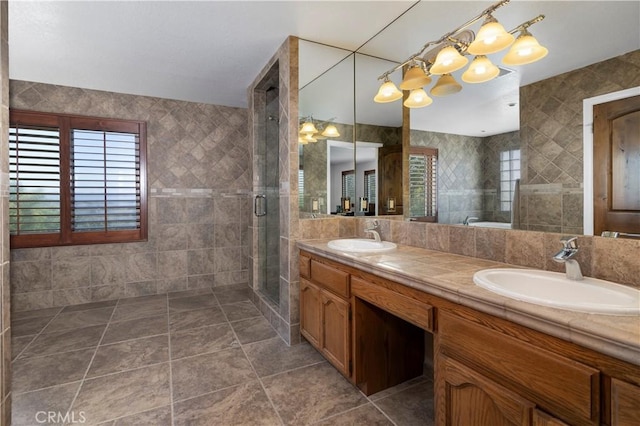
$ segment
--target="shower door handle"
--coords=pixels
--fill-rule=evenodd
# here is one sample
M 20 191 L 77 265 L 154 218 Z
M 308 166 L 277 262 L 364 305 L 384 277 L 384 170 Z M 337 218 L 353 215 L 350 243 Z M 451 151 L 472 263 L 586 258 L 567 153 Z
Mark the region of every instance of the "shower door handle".
M 266 214 L 266 196 L 264 195 L 256 195 L 254 199 L 254 212 L 255 216 L 259 217 L 267 215 Z

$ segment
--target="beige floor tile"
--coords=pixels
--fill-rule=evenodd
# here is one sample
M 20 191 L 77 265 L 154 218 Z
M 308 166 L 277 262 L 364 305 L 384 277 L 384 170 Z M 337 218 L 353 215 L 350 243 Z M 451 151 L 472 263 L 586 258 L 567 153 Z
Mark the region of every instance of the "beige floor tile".
M 177 359 L 231 348 L 234 344 L 238 345 L 233 331 L 228 323 L 178 331 L 171 334 L 171 353 L 172 359 Z
M 50 355 L 27 358 L 21 358 L 15 361 L 12 366 L 13 370 L 13 375 L 12 384 L 14 393 L 20 393 L 76 381 L 83 379 L 84 375 L 94 353 L 94 348 Z
M 20 357 L 43 355 L 75 350 L 97 346 L 104 331 L 106 325 L 98 325 L 84 328 L 46 334 L 42 334 L 35 339 L 23 353 Z
M 166 314 L 158 316 L 119 322 L 111 322 L 108 327 L 102 342 L 102 344 L 106 344 L 156 335 L 164 334 L 168 333 L 168 318 Z
M 186 311 L 219 307 L 218 303 L 213 295 L 205 294 L 181 298 L 173 298 L 169 300 L 169 309 L 171 313 Z
M 152 301 L 130 304 L 126 304 L 118 305 L 113 315 L 112 321 L 126 321 L 156 316 L 167 313 L 167 307 L 166 300 L 153 299 Z
M 259 382 L 253 381 L 247 383 L 179 402 L 174 405 L 175 426 L 243 425 L 263 425 L 268 426 L 277 425 L 281 423 L 277 414 L 271 405 Z
M 225 313 L 229 321 L 236 321 L 251 318 L 262 316 L 260 312 L 251 301 L 242 301 L 238 302 L 229 304 L 221 305 L 221 307 Z
M 263 377 L 325 361 L 321 354 L 306 342 L 296 345 L 288 346 L 279 336 L 271 339 L 249 344 L 244 346 L 245 353 L 255 369 L 259 377 Z
M 63 312 L 57 315 L 46 327 L 43 331 L 43 333 L 48 333 L 74 329 L 95 325 L 106 324 L 109 322 L 114 309 L 113 305 L 112 307 L 108 307 L 85 310 L 79 311 Z
M 244 344 L 265 340 L 277 336 L 277 332 L 273 329 L 268 321 L 263 317 L 256 317 L 231 323 L 232 326 L 237 335 L 240 342 Z
M 263 382 L 268 395 L 285 423 L 290 425 L 309 424 L 360 406 L 367 403 L 367 399 L 327 362 L 307 367 L 264 378 Z
M 36 391 L 19 394 L 12 394 L 12 426 L 29 426 L 41 424 L 52 425 L 61 424 L 56 417 L 53 417 L 54 421 L 50 423 L 47 413 L 49 412 L 66 414 L 80 385 L 79 381 Z M 78 421 L 82 420 L 80 413 L 74 414 Z
M 71 410 L 85 413 L 88 424 L 93 424 L 135 413 L 146 411 L 170 404 L 169 363 L 157 365 L 95 378 L 84 381 L 77 398 Z
M 376 405 L 382 410 L 397 424 L 416 424 L 417 421 L 426 426 L 432 426 L 434 417 L 433 396 L 433 384 L 429 381 L 425 381 L 415 386 L 409 387 L 399 392 L 375 402 Z
M 143 338 L 112 344 L 99 346 L 92 363 L 87 377 L 89 378 L 103 375 L 142 367 L 169 361 L 168 335 L 160 335 L 156 336 Z
M 175 401 L 183 400 L 228 387 L 241 384 L 257 378 L 241 349 L 235 348 L 178 360 L 172 362 L 173 395 Z
M 214 308 L 209 308 L 190 311 L 179 311 L 171 312 L 169 316 L 170 328 L 171 332 L 205 326 L 223 323 L 227 323 L 223 311 L 218 307 L 212 307 Z
M 357 408 L 331 417 L 314 424 L 320 426 L 352 426 L 356 425 L 377 426 L 393 426 L 394 424 L 379 410 L 371 404 L 367 404 Z M 414 425 L 414 423 L 407 423 L 406 426 Z M 415 426 L 420 426 L 420 423 L 415 423 Z

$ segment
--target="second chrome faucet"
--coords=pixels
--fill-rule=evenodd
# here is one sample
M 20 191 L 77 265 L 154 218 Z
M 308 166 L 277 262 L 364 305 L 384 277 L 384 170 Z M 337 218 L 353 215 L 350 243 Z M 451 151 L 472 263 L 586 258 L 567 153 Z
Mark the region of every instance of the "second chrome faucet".
M 377 230 L 378 228 L 378 224 L 377 220 L 366 220 L 365 223 L 364 233 L 367 234 L 371 234 L 373 237 L 374 241 L 379 242 L 381 241 L 381 238 Z

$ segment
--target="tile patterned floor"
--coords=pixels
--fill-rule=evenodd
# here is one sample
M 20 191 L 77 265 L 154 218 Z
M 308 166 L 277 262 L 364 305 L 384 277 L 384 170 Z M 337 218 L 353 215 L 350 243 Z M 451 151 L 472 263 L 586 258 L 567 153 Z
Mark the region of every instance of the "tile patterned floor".
M 67 423 L 99 425 L 218 425 L 431 425 L 433 417 L 431 380 L 419 378 L 367 398 L 351 385 L 307 343 L 287 347 L 250 301 L 247 287 L 231 287 L 221 289 L 182 292 L 18 313 L 13 318 L 13 425 L 63 424 L 66 420 L 54 417 L 45 422 L 48 412 L 67 414 Z

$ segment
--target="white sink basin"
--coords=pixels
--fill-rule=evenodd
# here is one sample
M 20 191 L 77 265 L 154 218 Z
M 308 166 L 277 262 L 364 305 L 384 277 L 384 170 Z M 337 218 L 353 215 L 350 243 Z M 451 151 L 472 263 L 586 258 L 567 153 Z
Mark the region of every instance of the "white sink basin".
M 587 277 L 580 281 L 568 280 L 564 273 L 537 270 L 498 268 L 478 271 L 474 275 L 474 282 L 479 286 L 501 295 L 526 302 L 568 310 L 595 313 L 619 315 L 640 315 L 640 291 L 629 287 L 598 279 Z
M 371 239 L 339 239 L 337 240 L 333 240 L 328 243 L 329 248 L 346 252 L 364 253 L 369 252 L 373 253 L 390 251 L 396 249 L 398 246 L 394 243 L 386 241 L 377 242 Z

